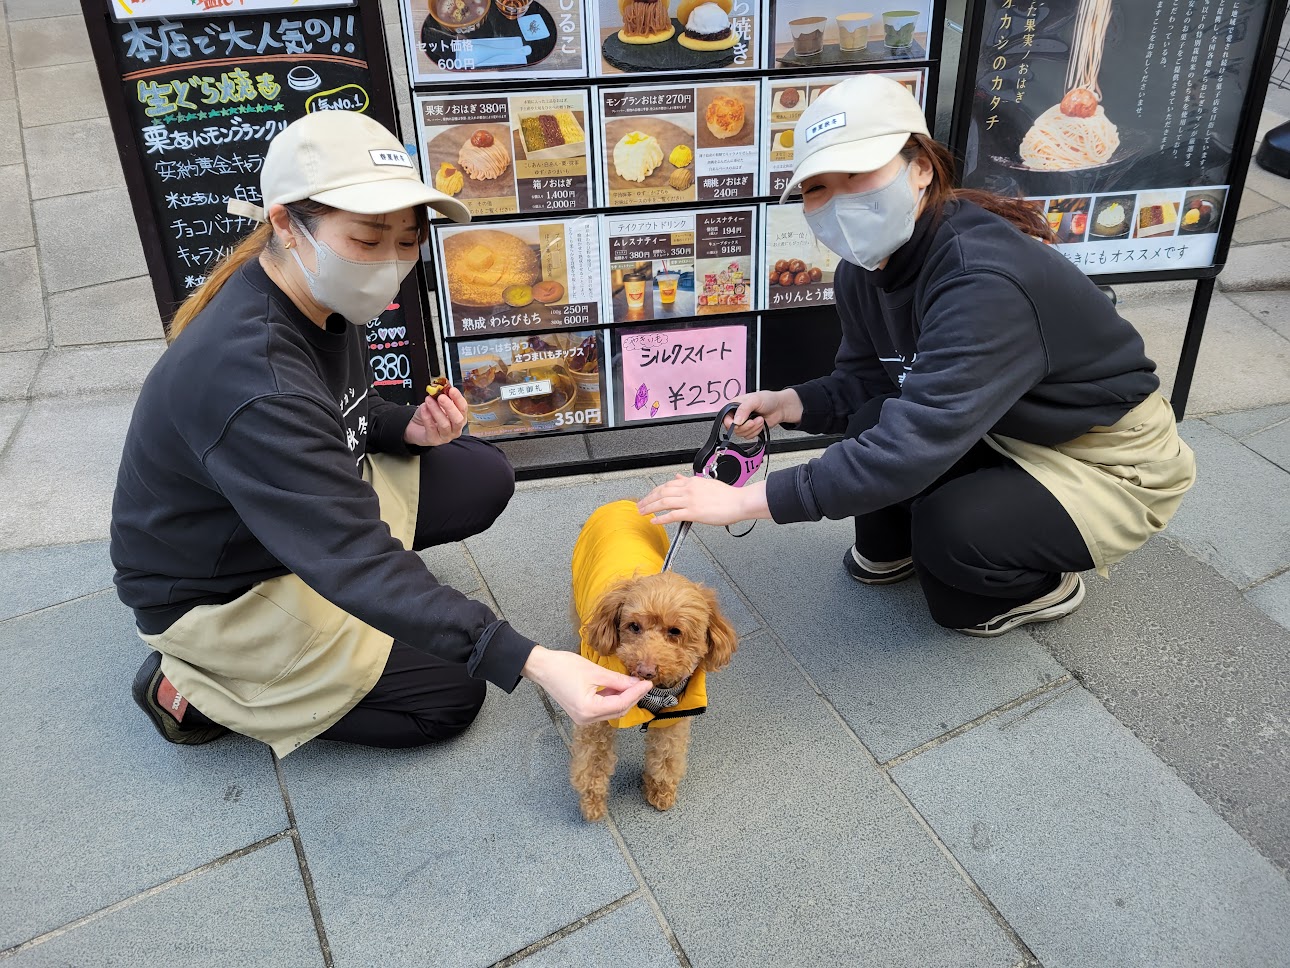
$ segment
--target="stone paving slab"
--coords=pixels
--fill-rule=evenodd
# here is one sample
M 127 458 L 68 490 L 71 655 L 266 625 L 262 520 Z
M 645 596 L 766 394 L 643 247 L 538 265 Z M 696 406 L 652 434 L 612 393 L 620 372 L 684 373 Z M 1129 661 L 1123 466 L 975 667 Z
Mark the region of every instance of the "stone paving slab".
M 1244 438 L 1242 443 L 1282 469 L 1290 472 L 1290 421 L 1285 421 Z
M 476 569 L 469 559 L 464 544 L 460 542 L 428 548 L 418 553 L 431 573 L 442 584 L 448 585 L 468 595 L 483 588 L 483 581 Z
M 117 153 L 116 144 L 107 117 L 27 128 L 24 133 L 30 176 L 31 198 L 38 199 L 126 186 L 121 167 L 116 161 Z
M 27 20 L 76 15 L 80 15 L 80 6 L 77 0 L 4 0 L 5 8 L 9 21 Z
M 146 266 L 129 199 L 124 187 L 37 200 L 32 204 L 40 236 L 40 252 L 46 290 L 49 294 L 121 279 L 135 278 L 146 272 Z
M 695 721 L 688 768 L 675 808 L 662 814 L 645 802 L 639 786 L 644 742 L 638 731 L 622 731 L 618 738 L 619 762 L 611 791 L 611 811 L 631 852 L 692 964 L 698 968 L 846 965 L 964 968 L 1015 966 L 1021 955 L 889 785 L 768 634 L 747 639 L 731 667 L 711 677 L 709 712 Z
M 28 391 L 45 353 L 42 349 L 32 351 L 0 352 L 0 401 L 25 401 L 28 396 Z
M 80 544 L 42 547 L 13 552 L 0 552 L 0 588 L 4 589 L 4 596 L 0 603 L 0 622 L 31 611 L 65 602 L 112 587 L 113 568 L 109 558 L 107 541 Z
M 92 61 L 93 56 L 84 19 L 80 16 L 57 17 L 49 16 L 36 20 L 16 21 L 9 26 L 15 69 L 20 70 Z
M 1032 627 L 1032 633 L 1116 716 L 1256 848 L 1290 874 L 1290 675 L 1290 635 L 1216 572 L 1161 536 L 1114 568 L 1111 581 L 1093 578 L 1085 605 L 1064 621 Z
M 1257 216 L 1278 207 L 1279 203 L 1247 188 L 1242 194 L 1240 206 L 1238 213 L 1238 221 Z
M 1196 451 L 1198 470 L 1197 482 L 1187 494 L 1166 533 L 1198 559 L 1209 564 L 1241 589 L 1290 565 L 1290 517 L 1285 513 L 1290 504 L 1290 479 L 1283 470 L 1203 421 L 1186 420 L 1180 429 L 1183 437 Z
M 323 966 L 322 953 L 291 841 L 284 838 L 59 936 L 19 953 L 8 963 L 18 968 L 63 968 L 92 965 L 96 968 L 136 968 L 140 965 L 181 965 L 185 968 L 245 968 Z
M 1286 400 L 1286 375 L 1290 370 L 1290 342 L 1266 327 L 1221 292 L 1214 294 L 1187 406 L 1188 414 L 1254 408 Z M 1144 337 L 1149 358 L 1156 361 L 1164 395 L 1170 396 L 1191 304 L 1190 292 L 1147 300 L 1127 298 L 1119 307 Z
M 1227 263 L 1217 278 L 1217 288 L 1222 292 L 1245 291 L 1280 290 L 1290 288 L 1290 242 L 1270 242 L 1234 247 L 1230 250 Z M 1278 197 L 1278 203 L 1284 205 L 1290 203 Z M 1265 187 L 1258 190 L 1265 193 L 1271 189 Z M 1290 193 L 1290 186 L 1281 193 Z M 1281 179 L 1289 186 L 1290 180 Z M 1251 166 L 1251 175 L 1257 166 Z
M 227 739 L 194 749 L 166 744 L 129 698 L 129 685 L 147 650 L 134 633 L 132 618 L 110 591 L 0 623 L 0 649 L 7 671 L 0 679 L 0 757 L 5 773 L 0 814 L 0 950 L 40 935 L 286 829 L 287 821 L 270 755 L 264 746 L 247 739 Z
M 1255 316 L 1267 326 L 1290 340 L 1290 312 L 1287 312 L 1287 298 L 1284 292 L 1248 292 L 1230 294 L 1229 298 Z
M 622 477 L 611 480 L 582 482 L 576 487 L 548 487 L 520 490 L 497 523 L 487 532 L 466 541 L 504 615 L 518 630 L 550 648 L 576 648 L 578 640 L 569 617 L 571 560 L 573 547 L 582 525 L 593 510 L 604 503 L 645 494 L 650 489 L 647 477 Z M 694 571 L 691 576 L 712 585 L 732 622 L 748 629 L 752 619 L 733 588 L 712 569 Z
M 1252 588 L 1245 592 L 1245 598 L 1275 621 L 1290 631 L 1290 571 Z
M 0 167 L 24 163 L 23 146 L 20 131 L 16 99 L 0 100 Z
M 36 249 L 31 247 L 0 253 L 0 293 L 4 294 L 5 304 L 3 313 L 0 317 L 0 344 L 10 351 L 42 350 L 49 344 Z
M 35 242 L 25 164 L 15 164 L 0 167 L 0 251 L 32 247 Z
M 598 919 L 519 962 L 525 968 L 621 968 L 627 964 L 637 968 L 676 968 L 679 962 L 647 902 L 637 899 Z
M 12 64 L 12 54 L 9 47 L 0 47 L 0 100 L 12 100 L 16 98 L 16 89 Z M 0 38 L 6 39 L 4 32 L 0 29 Z
M 7 498 L 0 505 L 0 550 L 107 539 L 111 501 L 125 436 L 135 399 L 133 393 L 104 396 L 33 401 L 26 417 L 0 461 L 0 486 Z
M 96 66 L 92 61 L 48 67 L 40 67 L 17 71 L 15 75 L 24 128 L 95 118 L 105 118 L 107 111 Z
M 27 408 L 26 403 L 0 403 L 0 454 L 2 454 L 12 434 L 18 425 Z
M 51 294 L 48 301 L 50 322 L 55 345 L 61 347 L 82 344 L 100 344 L 133 341 L 154 346 L 159 353 L 163 329 L 149 277 L 137 277 L 64 292 Z M 134 382 L 132 388 L 138 387 L 147 371 L 131 365 L 126 372 Z M 150 352 L 146 346 L 139 346 L 141 355 Z
M 1290 420 L 1290 403 L 1247 411 L 1239 411 L 1227 414 L 1211 415 L 1204 418 L 1205 422 L 1240 440 L 1264 430 Z
M 97 346 L 62 348 L 47 354 L 31 387 L 31 397 L 38 398 L 64 396 L 83 397 L 109 395 L 120 398 L 135 398 L 145 378 L 165 350 L 164 339 L 155 339 Z
M 1290 885 L 1084 690 L 1072 685 L 1051 701 L 1007 714 L 898 766 L 891 774 L 963 865 L 1046 968 L 1098 968 L 1181 965 L 1265 968 L 1281 963 L 1290 942 Z
M 1252 242 L 1283 241 L 1290 238 L 1290 210 L 1279 205 L 1275 208 L 1263 214 L 1243 220 L 1239 223 L 1234 236 L 1243 243 Z
M 762 521 L 745 539 L 733 538 L 720 528 L 696 528 L 691 537 L 699 537 L 856 733 L 880 761 L 886 761 L 1063 675 L 1065 671 L 1023 631 L 992 640 L 973 639 L 934 624 L 915 579 L 893 586 L 862 586 L 846 575 L 841 560 L 855 538 L 852 522 L 823 522 L 778 526 Z
M 445 968 L 491 965 L 637 889 L 638 884 L 605 827 L 584 824 L 567 780 L 568 754 L 535 688 L 524 681 L 510 697 L 492 688 L 478 720 L 464 735 L 444 745 L 409 751 L 379 751 L 322 742 L 310 744 L 281 761 L 337 968 L 356 968 L 436 965 Z

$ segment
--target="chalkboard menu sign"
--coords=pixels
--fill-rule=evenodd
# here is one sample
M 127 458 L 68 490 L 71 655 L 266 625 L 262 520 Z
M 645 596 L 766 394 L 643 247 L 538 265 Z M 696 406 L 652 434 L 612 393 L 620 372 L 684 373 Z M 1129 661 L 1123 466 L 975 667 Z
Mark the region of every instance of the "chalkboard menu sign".
M 1222 262 L 1236 211 L 1234 184 L 1245 168 L 1238 146 L 1254 134 L 1246 120 L 1263 95 L 1256 69 L 1266 37 L 1275 35 L 1285 6 L 1275 0 L 1195 0 L 1187 5 L 1154 0 L 986 0 L 978 5 L 972 47 L 963 51 L 972 71 L 958 95 L 967 106 L 960 135 L 965 185 L 1024 196 L 1051 221 L 1062 253 L 1086 272 L 1098 276 L 1204 270 Z
M 203 282 L 208 271 L 256 226 L 250 219 L 227 213 L 229 198 L 262 205 L 258 179 L 270 141 L 292 121 L 319 110 L 346 110 L 369 113 L 393 129 L 394 114 L 377 2 L 338 4 L 331 8 L 310 7 L 273 13 L 245 13 L 118 21 L 110 19 L 103 0 L 82 0 L 97 54 L 114 128 L 163 317 L 168 318 L 183 299 Z M 394 305 L 367 326 L 373 382 L 388 400 L 415 402 L 428 374 L 418 278 L 412 275 Z

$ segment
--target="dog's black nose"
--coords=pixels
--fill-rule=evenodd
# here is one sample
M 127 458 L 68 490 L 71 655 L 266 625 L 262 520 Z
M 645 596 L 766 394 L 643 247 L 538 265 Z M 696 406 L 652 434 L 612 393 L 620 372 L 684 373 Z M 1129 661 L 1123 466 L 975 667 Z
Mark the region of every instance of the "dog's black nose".
M 652 663 L 645 662 L 636 665 L 632 672 L 636 678 L 653 680 L 657 673 L 657 666 Z

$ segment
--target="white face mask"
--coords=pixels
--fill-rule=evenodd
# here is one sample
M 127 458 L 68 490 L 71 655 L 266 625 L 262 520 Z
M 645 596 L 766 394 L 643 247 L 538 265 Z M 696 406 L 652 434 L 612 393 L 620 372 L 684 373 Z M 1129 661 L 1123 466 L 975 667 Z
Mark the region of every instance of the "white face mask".
M 297 222 L 296 226 L 314 247 L 317 269 L 313 272 L 305 266 L 297 250 L 292 249 L 292 254 L 305 276 L 313 297 L 323 306 L 341 315 L 352 324 L 362 326 L 379 316 L 397 295 L 402 281 L 415 265 L 417 259 L 358 262 L 345 259 L 324 243 L 317 241 L 303 225 Z
M 923 193 L 915 195 L 908 177 L 910 166 L 907 162 L 894 180 L 884 187 L 866 192 L 850 194 L 837 193 L 823 206 L 804 215 L 816 239 L 844 260 L 873 271 L 910 239 L 913 233 L 916 212 Z

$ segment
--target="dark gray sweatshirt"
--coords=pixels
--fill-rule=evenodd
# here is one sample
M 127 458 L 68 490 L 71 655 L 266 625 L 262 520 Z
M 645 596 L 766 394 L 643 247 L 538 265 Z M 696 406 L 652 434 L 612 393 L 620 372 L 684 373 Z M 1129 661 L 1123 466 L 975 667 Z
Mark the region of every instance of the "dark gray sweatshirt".
M 811 433 L 843 433 L 854 411 L 872 397 L 890 395 L 877 425 L 856 437 L 837 442 L 807 464 L 770 473 L 766 484 L 769 509 L 776 522 L 845 518 L 873 511 L 918 495 L 987 434 L 994 433 L 1049 446 L 1078 437 L 1094 426 L 1110 426 L 1159 387 L 1141 337 L 1091 281 L 1055 249 L 1029 237 L 999 217 L 969 202 L 950 202 L 939 219 L 923 214 L 910 241 L 893 255 L 884 269 L 871 272 L 843 261 L 835 274 L 835 296 L 843 334 L 833 374 L 796 387 L 805 409 L 799 428 Z
M 371 389 L 362 330 L 333 315 L 325 331 L 306 318 L 254 260 L 240 268 L 162 357 L 145 381 L 127 434 L 113 505 L 110 547 L 118 593 L 144 633 L 161 633 L 195 605 L 228 602 L 258 582 L 291 572 L 347 613 L 413 647 L 467 665 L 471 675 L 513 690 L 533 645 L 485 606 L 436 581 L 416 554 L 401 547 L 381 520 L 377 496 L 360 474 L 365 452 L 410 455 L 402 436 L 416 408 L 384 402 Z

